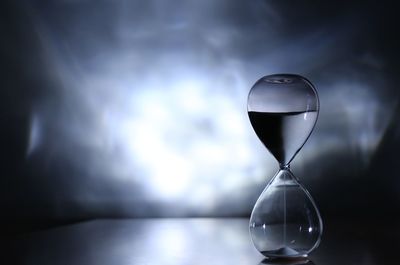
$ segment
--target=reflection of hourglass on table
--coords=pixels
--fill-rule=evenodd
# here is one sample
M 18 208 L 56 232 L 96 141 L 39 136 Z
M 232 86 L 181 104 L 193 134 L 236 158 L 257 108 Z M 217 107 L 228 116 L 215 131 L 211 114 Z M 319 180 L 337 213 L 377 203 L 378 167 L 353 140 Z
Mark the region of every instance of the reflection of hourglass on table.
M 317 93 L 313 85 L 306 79 L 298 75 L 286 74 L 279 74 L 262 77 L 250 90 L 248 98 L 248 112 L 251 123 L 258 137 L 279 163 L 280 168 L 259 197 L 253 209 L 250 220 L 250 233 L 254 246 L 264 255 L 271 258 L 282 257 L 288 258 L 305 257 L 319 245 L 322 232 L 322 221 L 318 210 L 311 196 L 290 171 L 290 163 L 305 143 L 310 135 L 317 120 L 319 109 L 319 101 Z

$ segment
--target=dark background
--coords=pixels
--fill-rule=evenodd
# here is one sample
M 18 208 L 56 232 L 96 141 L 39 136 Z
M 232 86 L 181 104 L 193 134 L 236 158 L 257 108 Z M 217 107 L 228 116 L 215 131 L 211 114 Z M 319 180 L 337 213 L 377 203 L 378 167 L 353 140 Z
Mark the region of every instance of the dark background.
M 384 1 L 227 1 L 160 1 L 90 1 L 67 0 L 63 1 L 2 1 L 0 5 L 1 128 L 0 135 L 0 212 L 4 230 L 34 229 L 54 224 L 104 217 L 146 217 L 249 216 L 256 199 L 277 168 L 277 164 L 258 141 L 248 122 L 246 110 L 247 93 L 256 80 L 264 75 L 284 72 L 304 75 L 313 82 L 319 92 L 321 107 L 318 123 L 311 137 L 292 164 L 294 174 L 298 176 L 316 200 L 324 220 L 393 220 L 400 212 L 400 179 L 396 169 L 399 143 L 398 32 L 395 8 Z

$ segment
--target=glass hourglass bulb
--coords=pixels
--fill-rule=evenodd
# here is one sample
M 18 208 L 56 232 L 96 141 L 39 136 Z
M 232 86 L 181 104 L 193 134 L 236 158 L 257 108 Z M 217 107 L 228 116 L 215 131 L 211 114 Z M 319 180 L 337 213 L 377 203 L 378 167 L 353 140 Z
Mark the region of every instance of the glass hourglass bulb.
M 319 101 L 317 93 L 313 85 L 304 77 L 291 74 L 277 74 L 264 77 L 257 81 L 250 91 L 248 98 L 248 110 L 249 118 L 255 132 L 264 145 L 276 159 L 279 163 L 279 170 L 266 187 L 258 199 L 251 214 L 249 227 L 252 240 L 257 250 L 267 257 L 272 258 L 282 257 L 287 258 L 305 257 L 319 245 L 322 232 L 322 220 L 314 201 L 308 192 L 290 170 L 290 163 L 310 136 L 317 120 L 319 109 Z

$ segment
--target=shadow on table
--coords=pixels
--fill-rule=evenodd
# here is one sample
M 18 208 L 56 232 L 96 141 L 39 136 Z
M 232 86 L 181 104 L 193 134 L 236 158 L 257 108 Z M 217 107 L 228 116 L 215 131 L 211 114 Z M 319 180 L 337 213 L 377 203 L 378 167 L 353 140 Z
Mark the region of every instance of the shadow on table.
M 302 264 L 311 265 L 315 265 L 315 263 L 310 260 L 305 258 L 306 259 L 267 259 L 267 258 L 263 260 L 257 265 L 304 265 Z

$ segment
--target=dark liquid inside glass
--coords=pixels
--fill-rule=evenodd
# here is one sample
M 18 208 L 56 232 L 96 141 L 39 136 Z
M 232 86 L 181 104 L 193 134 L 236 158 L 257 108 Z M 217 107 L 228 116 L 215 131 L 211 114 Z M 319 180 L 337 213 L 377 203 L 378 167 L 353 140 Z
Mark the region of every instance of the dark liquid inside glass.
M 285 165 L 289 163 L 301 148 L 309 136 L 314 126 L 317 116 L 317 111 L 293 112 L 276 113 L 266 112 L 259 112 L 249 111 L 248 113 L 252 125 L 257 135 L 265 146 L 278 161 L 281 165 Z

